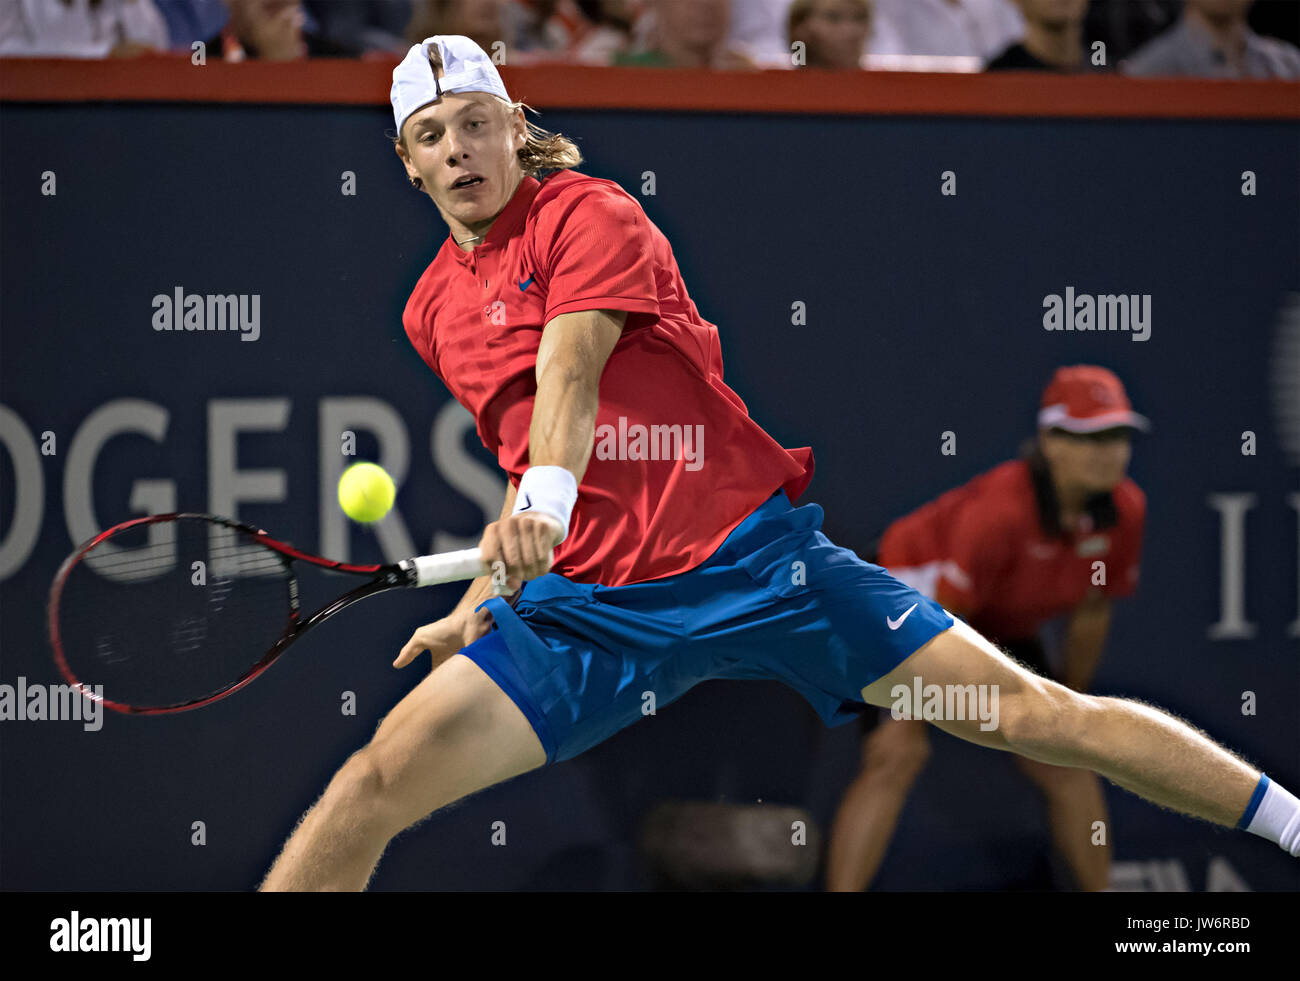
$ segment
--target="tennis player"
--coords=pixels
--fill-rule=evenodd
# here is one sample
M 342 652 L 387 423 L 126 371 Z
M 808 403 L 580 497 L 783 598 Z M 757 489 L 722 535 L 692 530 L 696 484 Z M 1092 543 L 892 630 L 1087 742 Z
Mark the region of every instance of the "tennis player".
M 521 590 L 514 603 L 493 595 L 492 577 L 476 580 L 451 615 L 417 629 L 394 663 L 403 667 L 428 650 L 435 668 L 385 718 L 370 743 L 347 760 L 290 837 L 262 885 L 275 890 L 363 889 L 391 837 L 453 801 L 542 765 L 570 759 L 710 678 L 776 678 L 798 690 L 830 726 L 857 718 L 864 703 L 887 706 L 898 683 L 997 685 L 1001 724 L 988 732 L 966 719 L 936 723 L 961 738 L 1051 764 L 1088 768 L 1158 804 L 1225 826 L 1241 825 L 1300 853 L 1300 801 L 1194 728 L 1153 707 L 1126 700 L 1085 696 L 1024 669 L 936 602 L 822 536 L 819 506 L 794 506 L 813 474 L 811 451 L 782 448 L 749 418 L 744 402 L 724 383 L 718 331 L 700 315 L 681 278 L 668 242 L 632 197 L 614 183 L 574 172 L 582 157 L 568 139 L 529 126 L 485 52 L 464 36 L 439 36 L 415 45 L 393 73 L 396 150 L 413 185 L 432 198 L 451 234 L 414 288 L 403 317 L 407 333 L 424 360 L 475 418 L 479 435 L 510 479 L 500 518 L 485 529 L 479 547 Z
M 1029 669 L 1080 692 L 1086 691 L 1107 642 L 1112 599 L 1133 595 L 1137 585 L 1145 507 L 1143 491 L 1126 475 L 1133 431 L 1148 429 L 1147 419 L 1133 411 L 1120 379 L 1103 367 L 1079 365 L 1058 369 L 1043 395 L 1036 437 L 1020 459 L 1003 463 L 888 526 L 873 557 L 895 577 L 940 602 Z M 909 791 L 930 756 L 926 722 L 895 719 L 891 710 L 865 712 L 862 768 L 840 805 L 830 839 L 827 886 L 836 892 L 866 889 L 878 869 Z M 1054 845 L 1068 865 L 1080 890 L 1107 889 L 1112 848 L 1105 799 L 1097 776 L 1088 770 L 1055 766 L 1017 755 L 1016 762 L 1044 796 Z M 1068 618 L 1061 659 L 1049 663 L 1040 633 L 1057 618 Z

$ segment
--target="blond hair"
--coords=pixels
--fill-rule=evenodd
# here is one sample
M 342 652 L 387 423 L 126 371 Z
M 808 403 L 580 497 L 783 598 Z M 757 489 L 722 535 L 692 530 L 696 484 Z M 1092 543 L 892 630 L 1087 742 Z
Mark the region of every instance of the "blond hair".
M 546 130 L 525 119 L 526 133 L 526 143 L 517 153 L 522 172 L 527 176 L 535 177 L 546 171 L 569 169 L 579 166 L 583 161 L 580 150 L 573 141 L 561 134 Z M 520 101 L 506 102 L 495 97 L 493 101 L 500 105 L 510 116 L 522 109 L 534 113 L 538 111 Z M 443 70 L 441 55 L 433 45 L 429 59 L 436 77 L 441 77 Z M 404 146 L 402 134 L 398 132 L 394 141 Z
M 521 169 L 525 175 L 535 177 L 543 171 L 570 169 L 578 166 L 584 161 L 580 151 L 574 142 L 562 134 L 549 131 L 525 119 L 526 133 L 526 143 L 518 152 Z M 511 114 L 521 109 L 536 113 L 533 108 L 520 101 L 505 104 Z

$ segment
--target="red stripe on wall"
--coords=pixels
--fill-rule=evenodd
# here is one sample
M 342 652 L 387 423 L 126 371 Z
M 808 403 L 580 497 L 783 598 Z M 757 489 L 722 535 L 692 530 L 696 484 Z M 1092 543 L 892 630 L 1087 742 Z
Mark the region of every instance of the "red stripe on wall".
M 616 109 L 722 112 L 1047 117 L 1300 119 L 1300 83 L 1276 81 L 1235 82 L 1194 79 L 1135 79 L 1114 75 L 1062 76 L 1042 73 L 936 74 L 904 72 L 829 72 L 812 70 L 729 72 L 557 65 L 501 68 L 510 95 L 537 108 Z M 28 102 L 139 101 L 298 104 L 387 105 L 393 61 L 324 59 L 284 63 L 262 62 L 191 64 L 185 56 L 157 56 L 128 60 L 0 59 L 0 100 Z

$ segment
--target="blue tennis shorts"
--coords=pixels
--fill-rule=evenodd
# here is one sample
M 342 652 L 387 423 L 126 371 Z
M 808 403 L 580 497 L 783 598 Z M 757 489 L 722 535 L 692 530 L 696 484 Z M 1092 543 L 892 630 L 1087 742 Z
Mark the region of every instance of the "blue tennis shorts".
M 683 574 L 619 587 L 575 583 L 552 573 L 526 583 L 514 607 L 501 597 L 484 601 L 497 628 L 462 650 L 516 703 L 535 729 L 550 763 L 572 758 L 708 679 L 776 679 L 799 691 L 830 727 L 857 718 L 864 706 L 861 691 L 955 622 L 942 606 L 822 535 L 823 510 L 814 503 L 795 508 L 780 491 L 745 519 L 706 562 Z

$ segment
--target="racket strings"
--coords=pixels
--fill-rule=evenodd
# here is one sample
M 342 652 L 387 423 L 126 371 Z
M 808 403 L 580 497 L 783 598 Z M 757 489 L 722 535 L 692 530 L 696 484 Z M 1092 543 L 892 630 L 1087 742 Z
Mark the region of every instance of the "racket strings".
M 101 685 L 104 699 L 139 708 L 165 707 L 198 700 L 226 689 L 243 678 L 284 633 L 289 622 L 291 572 L 285 560 L 247 532 L 196 516 L 128 528 L 97 543 L 68 571 L 56 593 L 55 625 L 67 670 L 85 686 Z
M 175 530 L 170 523 L 160 523 L 148 527 L 165 529 L 145 545 L 130 547 L 116 541 L 117 535 L 100 543 L 86 554 L 83 560 L 105 577 L 119 581 L 137 580 L 168 574 L 175 568 L 177 561 Z M 225 526 L 211 525 L 208 536 L 209 545 L 205 571 L 225 578 L 263 575 L 280 576 L 285 569 L 280 554 L 259 544 L 249 545 L 257 540 L 248 534 Z M 135 529 L 128 529 L 121 537 L 126 538 Z

